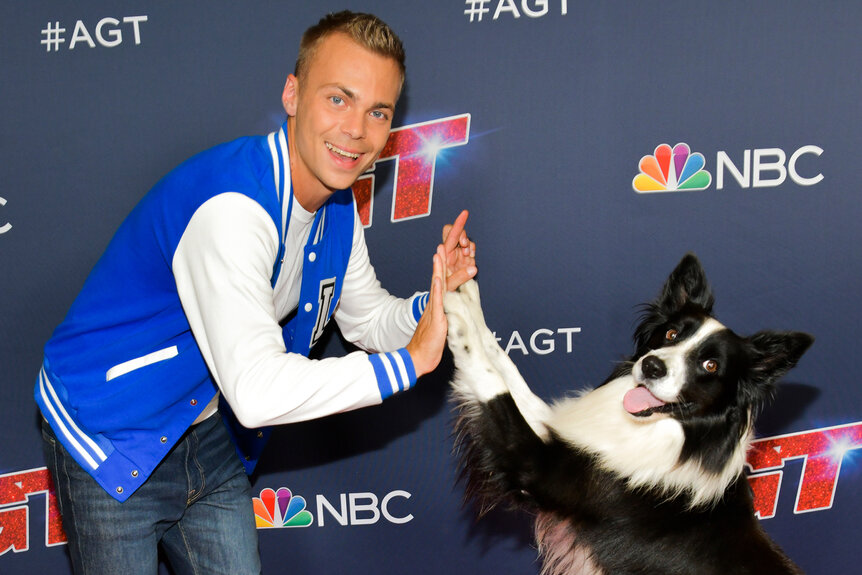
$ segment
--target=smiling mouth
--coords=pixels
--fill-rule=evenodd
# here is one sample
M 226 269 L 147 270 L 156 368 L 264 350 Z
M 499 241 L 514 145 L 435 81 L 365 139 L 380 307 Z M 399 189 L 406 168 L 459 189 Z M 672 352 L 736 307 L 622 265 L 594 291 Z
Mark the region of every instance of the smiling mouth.
M 324 142 L 328 150 L 336 155 L 349 160 L 356 160 L 360 157 L 360 153 L 352 153 L 339 148 L 335 146 L 328 142 Z

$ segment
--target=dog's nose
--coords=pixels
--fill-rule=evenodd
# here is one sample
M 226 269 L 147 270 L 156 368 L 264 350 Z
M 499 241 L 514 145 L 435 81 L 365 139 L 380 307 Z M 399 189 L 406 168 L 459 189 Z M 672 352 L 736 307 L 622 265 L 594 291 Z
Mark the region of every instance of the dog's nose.
M 663 361 L 655 356 L 651 355 L 644 358 L 641 363 L 643 375 L 648 379 L 654 380 L 655 379 L 659 379 L 667 375 L 667 368 Z

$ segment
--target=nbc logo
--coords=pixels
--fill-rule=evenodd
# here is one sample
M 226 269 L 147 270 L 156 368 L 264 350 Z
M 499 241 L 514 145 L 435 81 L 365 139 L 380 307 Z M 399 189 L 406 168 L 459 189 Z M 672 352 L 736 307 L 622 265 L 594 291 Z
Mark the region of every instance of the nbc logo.
M 687 143 L 678 143 L 672 148 L 667 144 L 661 144 L 655 148 L 654 154 L 643 156 L 639 164 L 640 173 L 634 177 L 632 184 L 635 191 L 639 193 L 647 193 L 685 191 L 698 191 L 706 189 L 711 183 L 712 179 L 710 173 L 703 169 L 706 161 L 701 153 L 692 153 Z
M 289 489 L 282 487 L 275 491 L 267 487 L 260 492 L 260 497 L 253 497 L 253 505 L 257 528 L 307 527 L 312 524 L 313 518 L 310 512 L 306 510 L 306 500 L 300 496 L 294 496 Z
M 815 145 L 803 145 L 791 153 L 779 148 L 760 148 L 744 150 L 740 159 L 738 155 L 734 159 L 725 151 L 717 151 L 715 162 L 715 175 L 716 191 L 725 188 L 726 173 L 741 189 L 756 188 L 770 188 L 783 185 L 787 179 L 800 186 L 813 186 L 824 180 L 824 175 L 818 172 L 815 159 L 823 155 L 823 149 Z M 687 143 L 679 143 L 672 147 L 664 143 L 656 147 L 653 155 L 643 156 L 639 163 L 639 172 L 632 181 L 634 191 L 641 194 L 664 192 L 704 191 L 712 182 L 712 175 L 704 169 L 705 159 L 702 153 L 692 153 Z
M 382 520 L 397 525 L 405 524 L 413 520 L 414 516 L 410 512 L 405 513 L 403 502 L 411 498 L 411 494 L 407 491 L 396 489 L 380 497 L 372 492 L 340 493 L 337 502 L 330 501 L 322 494 L 315 495 L 317 527 L 325 527 L 327 516 L 341 526 L 375 525 Z M 296 527 L 310 527 L 314 522 L 314 517 L 308 510 L 305 498 L 294 494 L 287 487 L 281 487 L 276 491 L 270 488 L 262 489 L 259 497 L 252 497 L 257 529 Z

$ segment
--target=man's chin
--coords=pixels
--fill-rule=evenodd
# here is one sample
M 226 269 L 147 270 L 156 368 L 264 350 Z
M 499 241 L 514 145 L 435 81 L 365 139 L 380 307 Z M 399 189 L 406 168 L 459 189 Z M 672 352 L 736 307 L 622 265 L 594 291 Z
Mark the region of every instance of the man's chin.
M 355 177 L 329 178 L 326 182 L 323 182 L 326 188 L 333 192 L 349 188 L 352 186 L 361 174 L 360 174 Z
M 356 181 L 360 177 L 372 166 L 359 168 L 348 171 L 338 171 L 335 173 L 328 174 L 325 180 L 322 180 L 325 186 L 333 192 L 339 190 L 350 188 Z

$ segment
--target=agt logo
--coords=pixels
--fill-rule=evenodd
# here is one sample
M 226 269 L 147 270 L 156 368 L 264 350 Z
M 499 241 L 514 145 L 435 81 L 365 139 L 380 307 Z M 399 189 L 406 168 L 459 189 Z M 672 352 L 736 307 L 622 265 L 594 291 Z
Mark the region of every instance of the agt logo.
M 360 219 L 364 227 L 372 227 L 374 207 L 375 169 L 380 162 L 395 161 L 394 187 L 390 220 L 394 222 L 429 216 L 431 209 L 436 162 L 442 150 L 468 144 L 471 114 L 462 114 L 421 123 L 413 124 L 391 130 L 389 137 L 378 159 L 368 172 L 359 178 L 352 187 Z
M 532 353 L 538 355 L 547 355 L 556 351 L 557 345 L 565 343 L 565 353 L 573 353 L 573 335 L 581 332 L 581 327 L 562 327 L 555 330 L 544 328 L 537 329 L 527 336 L 526 340 L 517 329 L 508 336 L 498 336 L 494 331 L 494 337 L 504 350 L 507 355 L 514 351 L 519 351 L 523 356 Z M 504 347 L 503 339 L 507 339 Z
M 753 442 L 747 456 L 747 465 L 753 473 L 748 476 L 754 495 L 755 515 L 762 519 L 775 517 L 780 488 L 784 477 L 784 462 L 797 459 L 803 461 L 802 477 L 798 487 L 794 509 L 795 514 L 818 511 L 832 507 L 842 463 L 850 464 L 852 460 L 847 452 L 862 447 L 862 422 L 855 423 L 760 439 Z
M 781 186 L 789 176 L 794 183 L 803 186 L 812 186 L 823 180 L 822 172 L 813 174 L 808 161 L 804 173 L 798 167 L 801 158 L 810 155 L 818 157 L 824 152 L 821 147 L 806 144 L 789 155 L 782 148 L 770 148 L 745 150 L 742 156 L 742 169 L 725 150 L 716 153 L 716 190 L 724 189 L 726 172 L 742 188 L 758 188 Z M 692 153 L 688 143 L 679 143 L 672 147 L 664 142 L 656 147 L 653 154 L 643 156 L 639 163 L 639 172 L 632 181 L 633 190 L 643 194 L 669 192 L 701 191 L 711 186 L 712 176 L 705 168 L 706 162 L 702 153 Z
M 135 45 L 141 45 L 141 24 L 147 22 L 147 15 L 125 16 L 121 20 L 111 17 L 106 17 L 99 20 L 92 28 L 92 33 L 83 20 L 77 20 L 67 46 L 67 50 L 73 50 L 80 45 L 85 45 L 90 48 L 96 48 L 96 43 L 102 47 L 111 48 L 121 45 L 124 41 L 123 30 L 131 34 Z M 67 42 L 66 36 L 67 30 L 59 21 L 48 22 L 41 32 L 42 37 L 41 44 L 45 46 L 47 52 L 59 52 L 61 46 Z
M 496 21 L 502 14 L 517 20 L 522 14 L 530 18 L 540 18 L 549 14 L 549 0 L 512 0 L 474 0 L 465 0 L 465 7 L 464 14 L 469 17 L 469 22 L 481 22 L 485 16 L 491 12 L 491 8 L 494 7 L 492 20 Z M 560 15 L 567 15 L 568 0 L 551 0 L 554 9 L 559 4 Z
M 325 519 L 327 515 L 343 526 L 368 525 L 378 523 L 382 518 L 392 524 L 404 524 L 414 519 L 412 514 L 396 515 L 389 509 L 394 498 L 409 499 L 412 494 L 401 490 L 396 490 L 387 494 L 381 499 L 372 492 L 340 494 L 337 506 L 322 495 L 316 495 L 316 511 L 318 528 L 325 526 Z M 306 499 L 285 487 L 281 487 L 276 491 L 267 487 L 260 492 L 260 496 L 252 499 L 258 529 L 308 527 L 315 523 L 312 514 L 306 509 L 307 505 Z

